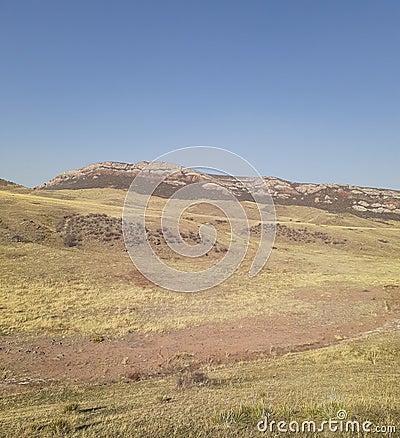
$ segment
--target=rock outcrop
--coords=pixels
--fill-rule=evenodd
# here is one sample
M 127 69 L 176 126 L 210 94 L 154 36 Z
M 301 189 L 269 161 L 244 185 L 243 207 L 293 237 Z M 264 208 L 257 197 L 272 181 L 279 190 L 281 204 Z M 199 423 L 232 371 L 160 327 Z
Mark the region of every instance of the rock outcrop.
M 276 204 L 311 206 L 337 213 L 346 212 L 352 213 L 358 216 L 400 220 L 400 191 L 387 189 L 370 188 L 338 184 L 327 184 L 295 183 L 287 181 L 274 177 L 264 177 L 267 186 Z M 115 162 L 99 162 L 83 168 L 62 173 L 43 185 L 36 187 L 37 190 L 85 189 L 90 188 L 102 188 L 109 187 L 123 189 L 128 189 L 133 179 L 149 162 L 141 162 L 133 164 Z M 194 170 L 182 168 L 180 172 L 168 177 L 155 193 L 160 196 L 168 197 L 184 185 L 196 182 L 204 182 L 204 186 L 218 179 L 218 183 L 228 188 L 241 200 L 254 200 L 242 184 L 243 180 L 256 184 L 256 180 L 217 175 L 210 175 L 198 172 Z M 165 163 L 159 162 L 153 173 L 162 173 L 168 168 Z M 262 188 L 254 186 L 254 190 L 262 190 Z

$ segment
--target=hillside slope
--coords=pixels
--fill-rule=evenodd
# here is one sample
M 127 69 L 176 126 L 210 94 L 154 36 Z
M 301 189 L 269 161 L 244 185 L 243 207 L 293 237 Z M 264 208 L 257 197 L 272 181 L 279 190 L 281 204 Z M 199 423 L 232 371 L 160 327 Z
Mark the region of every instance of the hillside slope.
M 202 293 L 187 294 L 171 293 L 152 284 L 136 270 L 124 248 L 121 236 L 120 219 L 126 191 L 110 188 L 75 190 L 0 191 L 0 334 L 1 390 L 5 393 L 0 411 L 0 436 L 66 436 L 144 436 L 202 436 L 251 436 L 260 415 L 254 397 L 265 399 L 266 405 L 293 417 L 286 407 L 293 402 L 299 419 L 311 415 L 309 409 L 319 402 L 312 415 L 331 405 L 329 401 L 347 400 L 340 407 L 357 416 L 374 420 L 378 424 L 393 424 L 398 416 L 398 331 L 400 315 L 400 222 L 363 218 L 347 213 L 337 214 L 306 206 L 277 205 L 277 236 L 271 256 L 262 271 L 255 278 L 249 278 L 247 271 L 257 243 L 258 224 L 254 202 L 241 203 L 251 219 L 252 238 L 248 254 L 236 273 L 225 282 Z M 219 242 L 230 230 L 221 213 L 195 208 L 182 215 L 182 232 L 195 242 L 199 225 L 208 221 L 217 227 Z M 149 229 L 158 234 L 159 212 L 166 200 L 155 196 L 149 208 Z M 224 253 L 219 249 L 196 263 L 196 269 L 219 259 Z M 175 266 L 194 267 L 175 257 L 169 259 Z M 363 340 L 370 332 L 379 332 L 379 337 Z M 160 243 L 160 258 L 169 257 Z M 238 413 L 234 425 L 230 421 L 230 413 Z M 337 343 L 329 349 L 304 352 Z M 242 414 L 243 409 L 250 414 L 248 421 Z M 68 234 L 77 237 L 72 241 L 66 238 Z
M 290 182 L 274 177 L 263 177 L 272 197 L 277 204 L 310 206 L 336 213 L 350 212 L 362 217 L 378 217 L 384 219 L 400 220 L 400 191 L 387 189 L 370 188 L 339 184 L 319 184 Z M 100 188 L 111 188 L 128 189 L 133 179 L 148 163 L 144 162 L 132 164 L 113 162 L 99 162 L 83 168 L 62 173 L 43 185 L 36 187 L 36 190 L 54 190 Z M 163 197 L 169 197 L 184 185 L 199 182 L 207 183 L 213 180 L 228 188 L 242 201 L 246 200 L 253 201 L 251 197 L 240 181 L 246 178 L 237 179 L 233 177 L 217 175 L 209 175 L 190 169 L 182 168 L 181 173 L 168 177 L 154 194 Z M 158 167 L 153 173 L 158 174 L 166 169 L 165 163 L 158 163 Z

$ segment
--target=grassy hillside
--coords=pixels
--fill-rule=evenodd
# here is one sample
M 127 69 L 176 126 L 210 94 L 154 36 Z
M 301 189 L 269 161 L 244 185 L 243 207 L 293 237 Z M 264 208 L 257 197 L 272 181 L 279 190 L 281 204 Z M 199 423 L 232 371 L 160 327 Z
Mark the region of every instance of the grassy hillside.
M 171 293 L 153 285 L 136 270 L 125 250 L 119 226 L 125 192 L 113 189 L 38 191 L 16 188 L 0 190 L 0 323 L 2 388 L 6 396 L 2 398 L 0 436 L 57 436 L 220 437 L 259 436 L 256 426 L 264 411 L 274 413 L 272 418 L 285 420 L 326 419 L 345 408 L 350 418 L 368 419 L 376 424 L 396 425 L 399 417 L 399 390 L 400 242 L 400 222 L 361 218 L 346 214 L 335 214 L 309 207 L 277 206 L 277 237 L 270 259 L 259 275 L 249 279 L 247 272 L 258 243 L 257 231 L 253 233 L 248 255 L 239 269 L 229 280 L 205 292 L 191 294 Z M 217 226 L 221 248 L 198 262 L 196 268 L 215 262 L 221 256 L 229 231 L 223 217 L 211 209 L 194 208 L 184 213 L 181 223 L 182 232 L 192 239 L 201 223 L 209 222 Z M 157 239 L 159 210 L 166 200 L 153 198 L 149 212 L 149 227 Z M 193 268 L 188 262 L 174 257 L 161 244 L 157 250 L 161 257 L 186 269 Z M 243 203 L 256 231 L 259 220 L 254 204 Z M 339 344 L 319 350 L 303 351 L 331 344 Z
M 64 333 L 100 333 L 107 336 L 119 336 L 130 331 L 165 331 L 205 323 L 258 315 L 270 315 L 303 311 L 310 313 L 317 319 L 323 318 L 320 308 L 309 299 L 298 299 L 297 292 L 307 288 L 317 297 L 335 290 L 357 288 L 367 289 L 375 286 L 400 285 L 400 227 L 398 223 L 363 219 L 347 215 L 339 216 L 318 210 L 302 207 L 278 207 L 278 222 L 296 233 L 286 236 L 284 227 L 279 234 L 269 261 L 263 271 L 250 280 L 245 273 L 256 245 L 255 241 L 241 269 L 225 283 L 201 294 L 183 294 L 169 293 L 151 284 L 138 273 L 121 245 L 93 240 L 74 247 L 65 246 L 62 236 L 56 232 L 58 222 L 67 214 L 104 213 L 115 218 L 121 215 L 124 192 L 110 189 L 96 190 L 17 193 L 0 191 L 1 210 L 0 215 L 0 287 L 3 303 L 1 329 L 4 334 Z M 374 316 L 382 312 L 385 306 L 382 300 L 360 300 L 353 303 L 353 312 Z M 335 244 L 327 244 L 320 238 L 308 244 L 301 239 L 302 234 L 316 232 L 326 233 Z M 192 221 L 185 221 L 184 228 L 196 231 L 198 223 L 217 218 L 191 213 Z M 247 208 L 251 217 L 254 206 L 248 203 Z M 122 309 L 133 309 L 128 315 Z M 389 293 L 385 301 L 394 299 Z

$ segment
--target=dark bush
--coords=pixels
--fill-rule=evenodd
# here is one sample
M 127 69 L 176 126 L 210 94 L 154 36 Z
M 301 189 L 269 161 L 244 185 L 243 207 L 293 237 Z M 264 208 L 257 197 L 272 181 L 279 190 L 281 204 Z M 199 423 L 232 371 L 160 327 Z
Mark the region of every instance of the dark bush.
M 64 245 L 68 247 L 73 247 L 77 245 L 78 243 L 78 238 L 75 236 L 71 234 L 67 233 L 64 238 Z

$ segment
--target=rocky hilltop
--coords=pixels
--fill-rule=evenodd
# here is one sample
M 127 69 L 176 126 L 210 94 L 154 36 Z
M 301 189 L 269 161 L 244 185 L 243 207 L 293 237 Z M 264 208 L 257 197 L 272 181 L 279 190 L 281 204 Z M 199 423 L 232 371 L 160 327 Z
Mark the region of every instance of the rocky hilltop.
M 343 212 L 349 212 L 361 216 L 400 220 L 400 191 L 385 189 L 370 188 L 339 184 L 318 184 L 289 182 L 275 177 L 263 177 L 276 204 L 311 206 L 338 213 Z M 99 162 L 80 169 L 68 171 L 57 176 L 48 182 L 34 189 L 39 190 L 51 190 L 74 189 L 103 188 L 107 187 L 123 189 L 128 189 L 133 179 L 149 162 L 141 162 L 133 164 L 114 162 Z M 165 197 L 169 196 L 181 187 L 194 182 L 202 182 L 206 184 L 216 179 L 221 184 L 229 188 L 241 200 L 253 200 L 241 182 L 244 178 L 237 179 L 229 176 L 213 175 L 204 174 L 191 169 L 182 168 L 181 171 L 166 179 L 154 194 Z M 166 164 L 159 162 L 153 173 L 163 173 L 167 168 Z

